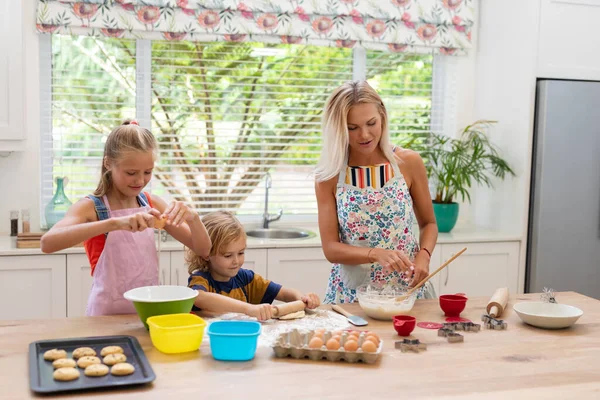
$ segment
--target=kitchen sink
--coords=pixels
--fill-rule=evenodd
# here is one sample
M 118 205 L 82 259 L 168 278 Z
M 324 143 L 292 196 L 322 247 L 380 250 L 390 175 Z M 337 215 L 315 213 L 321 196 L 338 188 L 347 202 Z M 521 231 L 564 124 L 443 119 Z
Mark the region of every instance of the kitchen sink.
M 247 236 L 255 238 L 266 239 L 297 239 L 310 238 L 316 236 L 315 233 L 307 230 L 296 229 L 292 228 L 270 228 L 266 229 L 260 228 L 258 229 L 253 229 L 246 232 Z

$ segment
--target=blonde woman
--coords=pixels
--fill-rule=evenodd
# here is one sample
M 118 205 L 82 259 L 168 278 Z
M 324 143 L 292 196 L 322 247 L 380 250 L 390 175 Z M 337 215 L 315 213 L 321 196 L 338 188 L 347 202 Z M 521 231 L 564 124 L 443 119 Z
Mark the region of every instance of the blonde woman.
M 243 227 L 239 221 L 232 213 L 224 211 L 217 211 L 205 215 L 202 220 L 205 225 L 213 246 L 208 257 L 202 257 L 189 249 L 186 254 L 186 259 L 190 276 L 188 282 L 188 287 L 198 290 L 199 294 L 194 303 L 194 310 L 201 309 L 207 311 L 220 313 L 229 312 L 242 313 L 252 317 L 256 317 L 259 321 L 264 321 L 272 318 L 272 308 L 271 303 L 275 300 L 286 302 L 301 300 L 305 303 L 307 308 L 314 309 L 320 305 L 320 299 L 316 294 L 312 293 L 303 294 L 299 291 L 268 280 L 250 270 L 241 268 L 244 263 L 244 255 L 246 247 L 246 234 Z
M 93 282 L 86 310 L 87 316 L 136 313 L 132 303 L 123 297 L 124 293 L 133 288 L 158 284 L 158 260 L 153 229 L 160 218 L 167 219 L 164 229 L 179 241 L 201 255 L 208 255 L 212 244 L 198 214 L 181 202 L 173 202 L 169 205 L 161 198 L 142 191 L 152 177 L 158 145 L 152 133 L 133 120 L 116 127 L 108 136 L 105 144 L 100 181 L 94 193 L 78 201 L 67 212 L 64 218 L 55 225 L 42 237 L 41 246 L 43 252 L 52 253 L 83 242 L 90 263 Z
M 372 282 L 384 285 L 412 286 L 428 275 L 430 258 L 436 243 L 438 233 L 424 164 L 419 153 L 393 146 L 389 140 L 387 111 L 378 93 L 365 81 L 355 81 L 343 84 L 335 90 L 326 103 L 322 119 L 323 139 L 323 151 L 315 172 L 319 226 L 324 254 L 333 265 L 324 303 L 343 303 L 356 301 L 356 289 L 359 285 Z M 419 292 L 419 297 L 436 297 L 432 285 L 428 283 Z M 414 231 L 418 223 L 419 235 Z

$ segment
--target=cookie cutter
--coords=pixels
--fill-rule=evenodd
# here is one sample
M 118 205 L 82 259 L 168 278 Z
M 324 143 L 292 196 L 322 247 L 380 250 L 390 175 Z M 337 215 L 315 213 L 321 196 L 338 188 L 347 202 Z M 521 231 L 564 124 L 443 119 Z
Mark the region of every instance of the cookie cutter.
M 464 342 L 464 336 L 456 332 L 452 329 L 446 328 L 442 328 L 438 330 L 438 336 L 447 338 L 447 341 L 450 343 Z
M 454 331 L 463 331 L 478 332 L 481 330 L 481 326 L 482 325 L 471 322 L 454 322 L 450 323 L 444 323 L 443 325 L 443 329 L 448 329 Z
M 418 353 L 422 350 L 426 350 L 428 346 L 424 343 L 421 343 L 419 339 L 408 339 L 406 338 L 401 341 L 395 341 L 395 349 L 399 349 L 403 352 L 411 351 Z
M 507 328 L 507 323 L 502 320 L 491 317 L 490 315 L 484 314 L 481 319 L 484 323 L 486 328 L 488 329 L 497 330 L 506 330 Z

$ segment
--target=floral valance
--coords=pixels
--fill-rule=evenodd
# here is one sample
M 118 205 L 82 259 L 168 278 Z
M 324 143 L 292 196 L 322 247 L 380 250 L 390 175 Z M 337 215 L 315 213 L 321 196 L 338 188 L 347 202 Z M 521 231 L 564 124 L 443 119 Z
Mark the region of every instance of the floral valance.
M 474 24 L 473 0 L 232 0 L 38 0 L 37 27 L 40 32 L 142 39 L 209 41 L 248 41 L 272 43 L 308 44 L 351 48 L 359 46 L 371 49 L 399 52 L 434 52 L 446 54 L 464 54 L 471 46 L 471 34 Z

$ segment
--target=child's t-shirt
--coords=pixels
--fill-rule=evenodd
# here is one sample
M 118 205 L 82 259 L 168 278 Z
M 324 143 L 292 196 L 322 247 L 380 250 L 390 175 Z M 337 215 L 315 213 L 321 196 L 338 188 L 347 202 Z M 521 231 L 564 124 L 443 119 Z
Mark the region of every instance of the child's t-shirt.
M 250 270 L 244 269 L 240 269 L 236 276 L 232 278 L 227 282 L 215 281 L 210 272 L 194 271 L 188 280 L 188 287 L 197 290 L 224 295 L 228 297 L 252 304 L 272 303 L 276 298 L 282 286 L 266 279 Z

